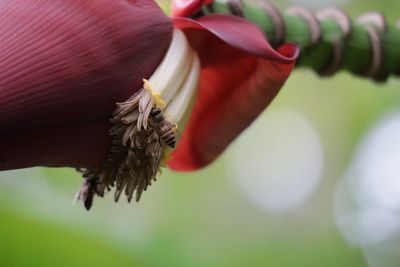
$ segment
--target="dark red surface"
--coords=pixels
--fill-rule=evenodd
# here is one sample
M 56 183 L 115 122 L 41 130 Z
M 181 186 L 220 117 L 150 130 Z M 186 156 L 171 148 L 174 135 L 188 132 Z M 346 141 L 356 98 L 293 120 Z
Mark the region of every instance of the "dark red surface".
M 0 2 L 0 169 L 6 169 L 39 165 L 56 166 L 66 166 L 86 165 L 103 160 L 108 147 L 107 127 L 109 118 L 115 108 L 115 102 L 125 100 L 142 86 L 142 78 L 148 78 L 162 59 L 170 42 L 172 30 L 172 24 L 155 3 L 149 0 L 133 1 L 120 0 L 116 1 L 102 0 L 91 1 L 81 0 L 12 0 Z M 98 123 L 104 124 L 100 129 Z

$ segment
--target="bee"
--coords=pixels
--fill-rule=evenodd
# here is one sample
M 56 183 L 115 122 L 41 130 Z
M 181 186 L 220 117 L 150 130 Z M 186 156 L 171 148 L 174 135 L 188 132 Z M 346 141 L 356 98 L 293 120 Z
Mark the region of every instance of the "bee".
M 162 141 L 168 146 L 172 148 L 175 148 L 176 143 L 176 139 L 175 135 L 174 130 L 175 127 L 167 120 L 165 118 L 160 108 L 154 107 L 153 107 L 150 113 L 150 116 L 154 123 L 154 126 Z
M 96 193 L 96 189 L 95 189 L 97 180 L 93 179 L 84 179 L 84 180 L 81 186 L 76 195 L 75 200 L 79 200 L 83 201 L 85 208 L 89 211 L 92 206 L 94 197 Z

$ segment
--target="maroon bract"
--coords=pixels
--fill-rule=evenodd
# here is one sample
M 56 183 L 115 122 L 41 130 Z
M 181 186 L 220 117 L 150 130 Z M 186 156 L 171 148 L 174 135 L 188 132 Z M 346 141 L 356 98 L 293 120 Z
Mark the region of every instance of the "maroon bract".
M 14 1 L 0 1 L 0 169 L 13 169 L 40 165 L 86 167 L 100 164 L 107 154 L 109 143 L 108 131 L 109 125 L 108 121 L 115 107 L 116 102 L 125 100 L 140 88 L 143 77 L 150 76 L 161 60 L 169 46 L 173 26 L 170 20 L 153 1 L 147 0 L 136 1 L 78 0 L 12 0 Z

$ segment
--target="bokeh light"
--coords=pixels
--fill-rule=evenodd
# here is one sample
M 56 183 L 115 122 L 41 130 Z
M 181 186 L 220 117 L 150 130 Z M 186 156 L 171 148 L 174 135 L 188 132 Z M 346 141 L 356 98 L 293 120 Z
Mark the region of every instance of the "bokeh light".
M 398 251 L 400 244 L 400 110 L 389 112 L 382 117 L 360 142 L 351 164 L 343 179 L 338 186 L 335 202 L 336 220 L 338 226 L 344 236 L 351 244 L 361 247 L 370 265 L 374 267 L 389 266 L 399 266 L 400 258 Z
M 322 173 L 324 157 L 321 143 L 317 132 L 304 116 L 294 112 L 286 111 L 276 111 L 267 113 L 256 121 L 236 142 L 231 149 L 231 153 L 226 162 L 228 170 L 240 189 L 255 203 L 271 211 L 286 211 L 297 207 L 303 203 L 316 189 Z

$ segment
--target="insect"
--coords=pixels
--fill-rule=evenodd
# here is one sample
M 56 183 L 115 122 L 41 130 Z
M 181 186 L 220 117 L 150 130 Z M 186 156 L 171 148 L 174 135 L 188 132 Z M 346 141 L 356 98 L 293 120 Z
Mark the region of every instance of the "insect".
M 165 118 L 160 108 L 154 107 L 153 107 L 150 113 L 150 117 L 151 117 L 154 123 L 154 126 L 161 139 L 168 146 L 172 148 L 174 148 L 176 144 L 176 139 L 175 135 L 174 130 L 175 127 L 167 120 Z
M 88 211 L 92 207 L 93 201 L 96 191 L 95 186 L 96 188 L 96 179 L 87 179 L 85 178 L 79 190 L 78 191 L 74 201 L 75 203 L 75 200 L 79 200 L 83 201 L 85 207 Z

